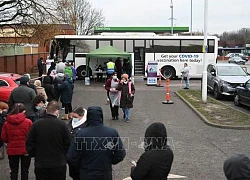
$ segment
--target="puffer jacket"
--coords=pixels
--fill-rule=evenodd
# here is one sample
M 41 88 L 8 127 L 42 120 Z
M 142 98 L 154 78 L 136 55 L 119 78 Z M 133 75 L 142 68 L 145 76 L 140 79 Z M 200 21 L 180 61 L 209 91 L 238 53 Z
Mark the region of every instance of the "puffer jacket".
M 7 149 L 7 154 L 10 155 L 22 155 L 27 154 L 26 147 L 25 148 L 26 139 L 28 135 L 30 129 L 32 125 L 32 121 L 26 118 L 25 114 L 23 113 L 17 113 L 19 114 L 8 115 L 6 121 L 3 126 L 2 131 L 1 137 L 2 141 L 8 144 Z

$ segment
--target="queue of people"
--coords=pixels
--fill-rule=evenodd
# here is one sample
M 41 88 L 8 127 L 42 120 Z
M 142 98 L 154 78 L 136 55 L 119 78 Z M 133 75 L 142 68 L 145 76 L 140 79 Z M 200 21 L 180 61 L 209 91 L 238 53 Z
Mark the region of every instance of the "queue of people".
M 66 180 L 67 163 L 69 167 L 69 176 L 74 180 L 112 180 L 112 165 L 116 165 L 124 160 L 126 153 L 123 143 L 117 130 L 104 125 L 103 120 L 103 112 L 101 108 L 97 106 L 92 106 L 87 109 L 80 107 L 72 109 L 73 83 L 74 77 L 67 73 L 69 67 L 65 72 L 60 65 L 59 70 L 54 76 L 46 76 L 43 80 L 43 85 L 40 80 L 36 80 L 33 87 L 30 86 L 29 78 L 24 76 L 20 80 L 20 86 L 12 91 L 8 104 L 0 101 L 0 151 L 7 143 L 7 152 L 9 163 L 11 180 L 18 180 L 19 162 L 21 162 L 21 180 L 27 180 L 29 175 L 29 170 L 31 162 L 31 158 L 34 158 L 35 174 L 37 180 Z M 165 125 L 161 123 L 153 123 L 145 130 L 144 145 L 145 151 L 131 168 L 131 175 L 132 180 L 161 180 L 166 179 L 171 170 L 174 157 L 173 151 L 167 144 L 167 131 Z M 129 75 L 125 73 L 119 78 L 118 72 L 113 72 L 107 81 L 105 87 L 107 91 L 110 102 L 110 107 L 112 120 L 119 120 L 119 108 L 122 109 L 125 122 L 130 122 L 130 111 L 133 106 L 135 91 L 135 86 L 130 80 Z M 246 179 L 250 179 L 250 160 L 245 154 L 237 154 L 226 160 L 223 167 L 225 175 L 228 180 Z M 67 124 L 59 119 L 60 104 L 58 103 L 59 99 L 65 108 L 65 114 L 61 120 L 72 120 Z M 57 68 L 54 64 L 52 68 Z

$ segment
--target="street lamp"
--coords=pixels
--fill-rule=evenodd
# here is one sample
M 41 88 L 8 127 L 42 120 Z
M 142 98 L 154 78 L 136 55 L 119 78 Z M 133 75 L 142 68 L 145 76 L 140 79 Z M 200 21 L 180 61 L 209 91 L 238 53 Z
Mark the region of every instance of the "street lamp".
M 171 35 L 173 35 L 173 4 L 172 0 L 171 1 L 171 6 L 170 4 L 171 12 Z
M 192 37 L 192 17 L 193 19 L 192 14 L 193 8 L 193 4 L 192 0 L 191 1 L 191 19 L 190 32 Z
M 203 65 L 202 82 L 202 101 L 203 103 L 207 103 L 207 61 L 206 57 L 207 53 L 207 29 L 208 13 L 208 0 L 204 0 L 204 35 L 203 52 Z

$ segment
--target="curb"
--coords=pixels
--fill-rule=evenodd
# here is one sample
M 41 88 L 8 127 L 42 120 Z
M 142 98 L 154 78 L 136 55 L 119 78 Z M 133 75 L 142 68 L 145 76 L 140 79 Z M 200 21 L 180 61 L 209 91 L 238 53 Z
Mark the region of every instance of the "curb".
M 206 119 L 206 117 L 201 114 L 198 110 L 185 99 L 177 92 L 174 93 L 184 102 L 184 103 L 188 105 L 197 116 L 199 116 L 200 119 L 206 124 L 213 127 L 225 129 L 229 129 L 242 130 L 250 130 L 250 125 L 243 126 L 239 126 L 223 125 L 211 122 L 210 121 Z

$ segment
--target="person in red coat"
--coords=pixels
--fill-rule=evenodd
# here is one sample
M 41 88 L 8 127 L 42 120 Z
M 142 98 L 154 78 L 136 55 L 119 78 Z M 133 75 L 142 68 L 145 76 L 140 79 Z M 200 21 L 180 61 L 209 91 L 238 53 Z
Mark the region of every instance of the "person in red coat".
M 7 143 L 7 152 L 9 161 L 9 165 L 11 170 L 10 174 L 11 178 L 11 180 L 17 180 L 18 178 L 19 160 L 21 160 L 21 179 L 24 180 L 28 180 L 29 169 L 31 160 L 30 156 L 27 154 L 26 147 L 25 145 L 27 136 L 32 125 L 32 121 L 28 119 L 27 119 L 25 114 L 26 110 L 24 104 L 20 103 L 16 103 L 13 108 L 9 115 L 7 116 L 6 121 L 3 126 L 2 131 L 1 138 L 3 142 Z

